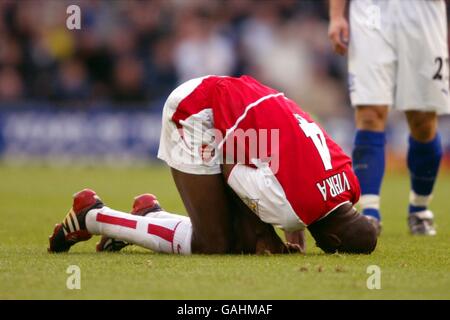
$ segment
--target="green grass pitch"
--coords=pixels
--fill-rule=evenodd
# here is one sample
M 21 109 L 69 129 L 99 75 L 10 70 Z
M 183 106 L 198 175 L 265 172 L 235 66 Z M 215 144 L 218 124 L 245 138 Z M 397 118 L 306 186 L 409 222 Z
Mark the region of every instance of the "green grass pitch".
M 185 213 L 167 168 L 154 166 L 134 168 L 70 167 L 50 168 L 41 166 L 13 167 L 1 165 L 0 173 L 0 299 L 260 299 L 450 299 L 450 173 L 441 173 L 436 187 L 432 208 L 436 216 L 438 235 L 432 238 L 411 237 L 406 231 L 406 210 L 409 186 L 407 175 L 387 173 L 382 193 L 382 209 L 384 216 L 384 229 L 375 253 L 369 256 L 335 255 L 323 255 L 308 237 L 307 255 L 267 256 L 240 255 L 236 256 L 176 256 L 164 254 L 155 254 L 141 248 L 131 247 L 120 253 L 95 253 L 95 244 L 98 238 L 77 245 L 67 254 L 47 254 L 48 237 L 55 223 L 60 222 L 70 207 L 72 193 L 87 186 L 95 189 L 109 207 L 128 211 L 135 195 L 146 192 L 155 193 L 166 210 L 177 213 Z M 378 265 L 381 269 L 381 290 L 369 290 L 366 285 L 368 265 Z M 68 265 L 78 265 L 81 270 L 81 290 L 69 290 L 66 286 Z

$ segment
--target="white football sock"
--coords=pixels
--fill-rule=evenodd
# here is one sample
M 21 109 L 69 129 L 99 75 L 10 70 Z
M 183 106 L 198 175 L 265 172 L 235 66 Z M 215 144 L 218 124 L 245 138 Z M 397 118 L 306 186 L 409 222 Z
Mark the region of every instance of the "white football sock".
M 174 219 L 179 219 L 190 220 L 190 218 L 186 216 L 183 216 L 171 213 L 162 210 L 160 211 L 150 212 L 145 215 L 147 217 L 165 219 L 169 218 Z
M 366 195 L 361 195 L 359 200 L 359 204 L 361 208 L 361 210 L 368 209 L 374 209 L 379 210 L 380 208 L 380 197 L 379 195 L 369 194 L 364 194 Z
M 433 195 L 432 194 L 428 195 L 421 195 L 417 194 L 412 190 L 411 189 L 409 197 L 409 201 L 410 205 L 416 206 L 419 207 L 428 207 L 433 197 Z
M 86 227 L 89 232 L 93 234 L 106 236 L 141 246 L 157 252 L 187 254 L 191 253 L 192 226 L 190 218 L 173 214 L 164 218 L 157 218 L 149 216 L 139 216 L 117 211 L 107 207 L 90 210 L 86 215 Z

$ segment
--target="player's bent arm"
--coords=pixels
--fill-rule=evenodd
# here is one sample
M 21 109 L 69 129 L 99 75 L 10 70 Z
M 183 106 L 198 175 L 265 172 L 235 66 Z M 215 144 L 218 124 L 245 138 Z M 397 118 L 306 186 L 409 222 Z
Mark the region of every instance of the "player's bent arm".
M 330 22 L 329 27 L 328 34 L 333 46 L 335 52 L 341 55 L 345 55 L 347 52 L 347 46 L 349 39 L 349 25 L 346 17 L 345 16 L 345 12 L 347 0 L 330 0 L 329 7 Z

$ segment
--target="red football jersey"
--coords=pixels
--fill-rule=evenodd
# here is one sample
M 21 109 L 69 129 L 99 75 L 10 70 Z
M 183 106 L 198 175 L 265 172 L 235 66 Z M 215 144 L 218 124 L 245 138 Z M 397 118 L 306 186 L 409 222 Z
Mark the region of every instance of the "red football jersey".
M 258 161 L 268 163 L 284 191 L 288 200 L 295 212 L 307 226 L 324 216 L 342 203 L 349 201 L 356 204 L 360 193 L 359 183 L 351 167 L 351 160 L 317 123 L 294 102 L 285 97 L 282 93 L 263 85 L 249 76 L 243 76 L 239 78 L 210 76 L 206 78 L 185 98 L 180 102 L 171 120 L 177 124 L 194 114 L 198 113 L 205 109 L 211 109 L 215 128 L 221 132 L 223 139 L 219 145 L 223 150 L 223 157 L 255 167 Z

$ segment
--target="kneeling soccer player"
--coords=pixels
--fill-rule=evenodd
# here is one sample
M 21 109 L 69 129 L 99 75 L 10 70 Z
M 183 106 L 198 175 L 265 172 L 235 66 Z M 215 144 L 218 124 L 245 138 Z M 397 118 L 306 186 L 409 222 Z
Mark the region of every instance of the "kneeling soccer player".
M 107 208 L 93 190 L 85 189 L 74 196 L 73 206 L 62 223 L 57 225 L 50 239 L 49 252 L 68 251 L 73 244 L 89 239 L 93 234 L 102 235 L 102 240 L 97 245 L 97 251 L 117 251 L 129 244 L 135 244 L 159 252 L 188 254 L 195 253 L 255 253 L 264 252 L 281 253 L 303 248 L 303 229 L 308 228 L 319 247 L 326 252 L 371 253 L 375 248 L 377 240 L 376 231 L 367 218 L 359 214 L 352 206 L 359 200 L 360 188 L 352 169 L 350 159 L 310 117 L 282 93 L 263 85 L 249 76 L 235 77 L 208 76 L 191 80 L 181 85 L 172 92 L 164 106 L 161 138 L 158 156 L 170 166 L 174 180 L 189 215 L 185 217 L 163 211 L 154 196 L 147 194 L 136 198 L 131 215 Z M 275 232 L 273 226 L 282 228 L 291 244 L 284 244 Z

